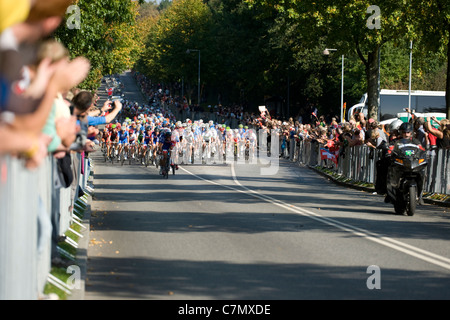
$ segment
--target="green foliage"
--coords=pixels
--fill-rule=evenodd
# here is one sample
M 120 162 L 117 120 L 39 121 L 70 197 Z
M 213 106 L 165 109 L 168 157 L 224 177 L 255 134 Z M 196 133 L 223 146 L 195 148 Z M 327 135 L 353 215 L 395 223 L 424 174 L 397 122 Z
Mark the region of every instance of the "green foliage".
M 443 90 L 450 87 L 447 74 L 450 4 L 443 0 L 377 1 L 376 5 L 381 9 L 381 29 L 371 29 L 366 25 L 371 14 L 366 11 L 372 3 L 368 0 L 314 0 L 293 0 L 289 1 L 269 0 L 165 0 L 158 4 L 154 1 L 137 3 L 129 0 L 77 0 L 82 19 L 81 29 L 59 28 L 57 35 L 74 56 L 83 55 L 91 60 L 92 70 L 88 78 L 83 84 L 86 88 L 96 88 L 102 75 L 119 72 L 132 67 L 165 84 L 184 83 L 188 98 L 196 94 L 198 71 L 198 51 L 186 54 L 187 49 L 201 50 L 201 82 L 202 96 L 210 103 L 218 103 L 217 96 L 224 103 L 243 103 L 254 110 L 268 97 L 277 96 L 290 106 L 290 114 L 296 114 L 307 102 L 316 104 L 322 114 L 340 114 L 341 56 L 345 55 L 344 100 L 350 106 L 357 102 L 364 92 L 369 92 L 373 103 L 378 81 L 378 53 L 380 52 L 380 65 L 381 87 L 388 89 L 407 89 L 409 82 L 409 42 L 413 39 L 413 89 Z M 326 47 L 338 49 L 327 57 L 321 53 Z
M 75 4 L 79 7 L 81 20 L 80 28 L 69 29 L 64 21 L 55 35 L 69 50 L 72 57 L 83 56 L 89 59 L 91 63 L 91 71 L 88 77 L 81 85 L 82 88 L 94 90 L 98 88 L 102 75 L 120 72 L 132 66 L 138 54 L 138 48 L 134 46 L 135 36 L 134 30 L 137 11 L 137 3 L 129 0 L 77 0 Z M 69 14 L 66 18 L 70 18 Z

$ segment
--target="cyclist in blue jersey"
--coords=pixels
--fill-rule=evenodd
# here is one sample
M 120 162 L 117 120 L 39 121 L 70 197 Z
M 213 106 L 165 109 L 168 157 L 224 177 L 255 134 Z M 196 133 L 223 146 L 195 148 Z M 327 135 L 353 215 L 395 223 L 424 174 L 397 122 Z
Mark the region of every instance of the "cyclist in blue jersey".
M 152 147 L 153 159 L 156 159 L 156 155 L 158 150 L 158 143 L 160 132 L 160 128 L 156 126 L 152 133 L 151 137 L 152 143 Z
M 148 151 L 151 146 L 151 135 L 152 131 L 150 126 L 146 127 L 147 128 L 142 127 L 138 139 L 138 141 L 140 145 L 140 154 L 142 161 L 143 164 L 145 164 L 144 160 Z
M 125 160 L 127 157 L 128 148 L 129 140 L 129 134 L 127 128 L 127 124 L 125 123 L 122 124 L 121 129 L 118 134 L 118 151 L 119 155 L 121 154 L 122 149 L 124 150 L 124 154 Z M 119 157 L 118 160 L 120 161 L 120 155 Z
M 160 172 L 161 173 L 167 162 L 168 161 L 170 161 L 170 153 L 174 147 L 175 143 L 172 139 L 172 133 L 170 130 L 166 129 L 167 130 L 163 130 L 163 132 L 159 141 L 159 150 L 162 155 L 162 158 L 160 164 L 161 167 Z

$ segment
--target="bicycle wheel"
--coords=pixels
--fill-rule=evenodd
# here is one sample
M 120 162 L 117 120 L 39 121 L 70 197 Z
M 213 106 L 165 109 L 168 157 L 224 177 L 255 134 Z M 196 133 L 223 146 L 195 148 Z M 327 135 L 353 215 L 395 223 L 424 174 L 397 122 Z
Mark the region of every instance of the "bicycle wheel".
M 123 166 L 125 159 L 125 153 L 123 149 L 122 149 L 119 155 L 120 157 L 120 161 L 122 166 Z
M 169 175 L 170 167 L 171 166 L 166 164 L 165 171 L 164 169 L 165 175 L 165 179 L 168 179 Z
M 113 146 L 112 145 L 110 152 L 110 159 L 112 165 L 115 157 L 116 148 Z
M 144 161 L 145 167 L 148 167 L 150 160 L 149 156 L 149 152 L 147 149 L 144 156 Z

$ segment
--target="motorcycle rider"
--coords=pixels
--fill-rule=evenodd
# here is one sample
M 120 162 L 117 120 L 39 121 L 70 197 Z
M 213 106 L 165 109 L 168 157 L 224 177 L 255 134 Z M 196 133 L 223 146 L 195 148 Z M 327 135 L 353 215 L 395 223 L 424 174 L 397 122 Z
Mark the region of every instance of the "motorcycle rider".
M 377 146 L 377 149 L 381 150 L 381 157 L 376 163 L 376 176 L 375 189 L 378 194 L 387 194 L 387 179 L 388 167 L 390 162 L 389 149 L 389 145 L 393 145 L 398 138 L 398 131 L 400 127 L 403 123 L 399 118 L 390 124 L 388 128 L 389 134 L 387 143 L 383 143 Z M 385 197 L 385 202 L 389 202 L 389 197 Z
M 387 153 L 390 155 L 393 151 L 394 153 L 405 145 L 410 144 L 418 145 L 421 150 L 425 151 L 420 141 L 413 137 L 414 125 L 408 122 L 406 122 L 401 124 L 398 130 L 399 135 L 396 139 L 392 140 L 387 151 Z M 390 164 L 390 161 L 384 161 L 385 169 L 384 169 L 387 175 L 388 168 Z M 384 201 L 387 203 L 393 200 L 387 194 Z M 386 185 L 387 181 L 385 180 L 384 190 L 386 190 Z M 422 198 L 420 195 L 420 203 L 422 203 Z

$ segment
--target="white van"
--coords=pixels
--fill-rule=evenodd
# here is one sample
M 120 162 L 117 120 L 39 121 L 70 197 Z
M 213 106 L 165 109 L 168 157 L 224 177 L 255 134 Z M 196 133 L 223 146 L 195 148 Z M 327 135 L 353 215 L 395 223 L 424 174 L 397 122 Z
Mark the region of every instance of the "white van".
M 380 121 L 396 118 L 399 113 L 403 113 L 404 109 L 408 107 L 409 95 L 408 90 L 392 90 L 382 89 L 380 92 L 380 101 L 378 119 Z M 446 113 L 445 91 L 421 91 L 415 90 L 411 92 L 411 109 L 418 113 Z M 367 98 L 367 92 L 362 97 L 358 104 L 351 107 L 348 111 L 347 116 L 347 120 L 357 111 L 362 111 L 367 118 L 368 111 Z

